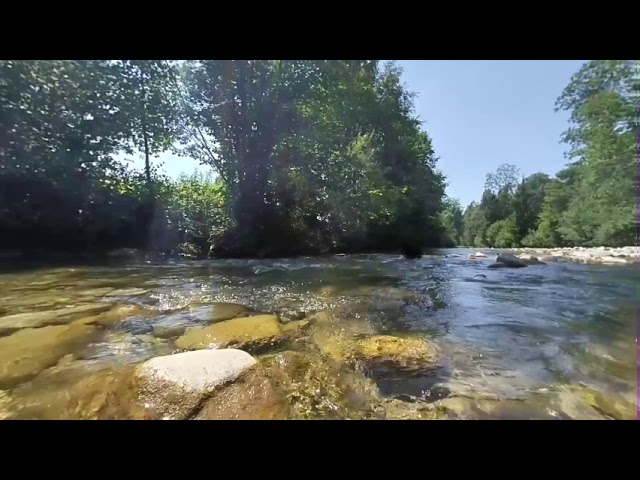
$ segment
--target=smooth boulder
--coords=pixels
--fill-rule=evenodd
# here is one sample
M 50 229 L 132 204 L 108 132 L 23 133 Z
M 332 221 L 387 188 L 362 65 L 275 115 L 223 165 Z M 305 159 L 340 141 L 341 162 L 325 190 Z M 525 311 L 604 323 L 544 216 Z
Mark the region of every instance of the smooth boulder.
M 501 263 L 505 265 L 510 268 L 522 268 L 527 266 L 527 263 L 524 261 L 519 259 L 511 254 L 499 254 L 496 260 L 496 263 Z

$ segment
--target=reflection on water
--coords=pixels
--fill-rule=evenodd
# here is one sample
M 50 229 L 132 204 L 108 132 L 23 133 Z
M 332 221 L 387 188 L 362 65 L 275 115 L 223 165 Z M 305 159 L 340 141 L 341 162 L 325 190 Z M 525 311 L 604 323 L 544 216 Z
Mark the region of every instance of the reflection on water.
M 265 360 L 278 351 L 294 351 L 335 362 L 323 366 L 321 382 L 331 382 L 331 376 L 341 377 L 346 372 L 366 387 L 353 405 L 368 405 L 364 410 L 345 404 L 333 411 L 336 418 L 635 418 L 637 387 L 637 274 L 635 268 L 552 263 L 515 270 L 487 270 L 492 260 L 466 260 L 467 250 L 444 250 L 412 262 L 390 255 L 363 255 L 274 260 L 173 261 L 155 264 L 63 267 L 6 271 L 0 275 L 0 341 L 4 346 L 0 356 L 0 418 L 56 418 L 55 408 L 66 412 L 64 391 L 94 372 L 134 365 L 152 357 L 175 351 L 175 339 L 190 327 L 211 323 L 216 308 L 244 308 L 253 313 L 277 313 L 285 323 L 330 311 L 332 321 L 316 323 L 307 335 L 265 353 Z M 338 361 L 344 345 L 375 334 L 426 335 L 442 350 L 439 368 L 417 374 L 404 372 L 378 374 Z M 42 329 L 81 324 L 95 332 L 82 343 L 75 339 L 63 347 L 41 336 Z M 34 336 L 51 354 L 29 353 L 28 333 L 23 344 L 15 343 L 16 321 L 41 321 Z M 138 306 L 94 324 L 89 317 L 98 318 L 102 304 Z M 300 405 L 306 404 L 304 418 L 314 418 L 313 405 L 304 390 L 296 393 Z M 95 305 L 89 313 L 59 313 L 63 307 Z M 30 362 L 19 374 L 10 370 L 18 357 Z M 49 312 L 32 320 L 36 312 Z

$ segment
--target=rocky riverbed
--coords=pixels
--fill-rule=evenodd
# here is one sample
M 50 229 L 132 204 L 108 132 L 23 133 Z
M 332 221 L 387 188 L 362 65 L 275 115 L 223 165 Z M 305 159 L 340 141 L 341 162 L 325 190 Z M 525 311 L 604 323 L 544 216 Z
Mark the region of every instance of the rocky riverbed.
M 636 390 L 635 269 L 552 262 L 539 267 L 495 270 L 486 268 L 495 258 L 490 250 L 473 262 L 466 258 L 476 251 L 446 250 L 412 261 L 388 255 L 347 256 L 286 260 L 135 263 L 98 267 L 46 268 L 0 273 L 0 419 L 321 419 L 634 418 Z
M 557 261 L 572 261 L 580 263 L 589 264 L 623 265 L 630 264 L 637 262 L 640 255 L 640 250 L 635 246 L 621 247 L 617 248 L 600 246 L 602 247 L 586 247 L 554 248 L 547 249 L 543 248 L 522 248 L 510 249 L 509 251 L 517 256 L 535 256 L 539 260 L 544 262 Z

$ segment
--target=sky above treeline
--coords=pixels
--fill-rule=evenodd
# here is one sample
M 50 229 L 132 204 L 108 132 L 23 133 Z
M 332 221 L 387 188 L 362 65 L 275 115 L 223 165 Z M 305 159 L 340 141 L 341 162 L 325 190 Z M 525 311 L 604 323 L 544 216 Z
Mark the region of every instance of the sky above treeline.
M 567 147 L 559 141 L 568 124 L 568 113 L 554 111 L 554 104 L 571 77 L 585 61 L 581 60 L 399 60 L 398 64 L 403 68 L 403 80 L 409 90 L 418 93 L 415 102 L 416 112 L 433 141 L 436 154 L 440 159 L 438 165 L 448 179 L 447 196 L 459 199 L 463 206 L 480 198 L 484 185 L 485 175 L 505 163 L 515 164 L 525 176 L 539 171 L 553 175 L 566 164 L 565 154 Z M 175 179 L 182 173 L 191 173 L 197 168 L 206 170 L 193 160 L 165 153 L 154 162 L 162 162 L 164 172 Z M 132 163 L 137 169 L 143 166 L 142 158 L 135 158 Z

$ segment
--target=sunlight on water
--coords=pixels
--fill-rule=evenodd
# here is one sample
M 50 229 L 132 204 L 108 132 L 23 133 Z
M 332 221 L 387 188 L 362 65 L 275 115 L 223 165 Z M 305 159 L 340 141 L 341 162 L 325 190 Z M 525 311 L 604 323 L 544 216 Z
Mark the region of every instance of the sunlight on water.
M 99 383 L 86 380 L 91 376 L 110 373 L 177 350 L 176 341 L 190 328 L 257 314 L 276 313 L 284 326 L 305 320 L 305 329 L 252 351 L 271 373 L 288 399 L 291 418 L 512 418 L 579 419 L 635 418 L 637 410 L 637 357 L 636 270 L 632 267 L 611 267 L 556 263 L 513 271 L 486 269 L 491 260 L 470 262 L 464 250 L 449 250 L 413 262 L 386 255 L 363 255 L 283 260 L 229 260 L 27 270 L 0 273 L 0 418 L 89 418 L 95 401 L 86 401 L 88 412 L 68 409 L 70 391 L 100 399 Z M 437 354 L 426 369 L 412 345 L 428 340 Z

